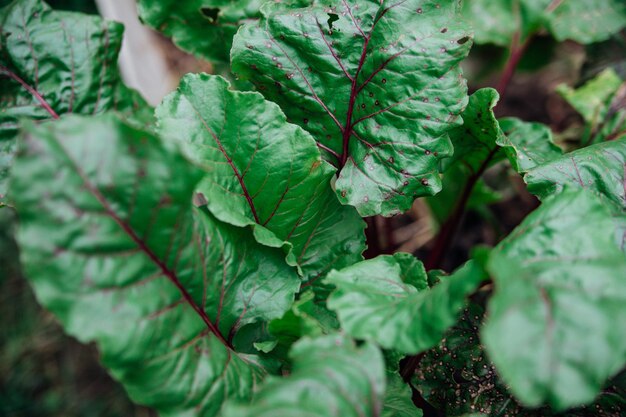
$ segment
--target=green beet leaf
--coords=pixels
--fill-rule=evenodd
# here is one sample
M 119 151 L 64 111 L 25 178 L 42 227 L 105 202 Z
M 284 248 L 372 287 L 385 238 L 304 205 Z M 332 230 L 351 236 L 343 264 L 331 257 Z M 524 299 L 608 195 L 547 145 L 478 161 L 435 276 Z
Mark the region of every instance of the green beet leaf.
M 612 213 L 595 194 L 585 190 L 569 189 L 544 201 L 541 207 L 526 218 L 520 226 L 492 252 L 487 268 L 494 279 L 495 291 L 488 304 L 488 319 L 481 332 L 482 340 L 499 373 L 518 399 L 528 407 L 547 403 L 557 410 L 592 402 L 607 379 L 624 367 L 626 355 L 626 280 L 626 258 L 614 242 Z
M 233 71 L 241 77 L 252 81 L 263 95 L 279 104 L 291 122 L 298 124 L 311 133 L 322 150 L 325 158 L 340 169 L 335 189 L 342 203 L 355 206 L 362 216 L 392 215 L 409 208 L 416 197 L 434 194 L 441 189 L 438 162 L 453 152 L 447 132 L 460 123 L 459 115 L 467 102 L 466 87 L 459 64 L 469 52 L 471 33 L 459 17 L 457 1 L 446 0 L 435 3 L 412 0 L 396 2 L 332 0 L 309 8 L 288 10 L 268 4 L 262 8 L 263 18 L 258 22 L 244 25 L 235 36 L 231 53 Z
M 247 400 L 268 370 L 257 356 L 236 353 L 231 342 L 244 325 L 281 317 L 292 303 L 300 282 L 296 272 L 284 262 L 281 250 L 258 245 L 248 228 L 240 228 L 219 222 L 209 211 L 192 207 L 192 194 L 203 173 L 151 134 L 127 125 L 111 114 L 90 118 L 70 117 L 55 123 L 47 123 L 37 128 L 29 126 L 12 173 L 11 186 L 20 220 L 18 238 L 25 272 L 41 304 L 55 314 L 68 333 L 85 343 L 95 341 L 100 350 L 102 361 L 114 378 L 122 383 L 134 401 L 154 408 L 163 416 L 218 416 L 226 399 Z
M 329 296 L 328 307 L 337 312 L 343 330 L 355 338 L 372 340 L 384 348 L 397 350 L 404 353 L 413 354 L 429 349 L 438 343 L 447 329 L 456 322 L 458 314 L 465 304 L 465 299 L 486 276 L 477 264 L 470 262 L 451 276 L 442 278 L 440 283 L 429 289 L 426 273 L 422 264 L 410 254 L 398 253 L 392 256 L 382 256 L 356 264 L 340 271 L 332 271 L 327 278 L 327 282 L 336 286 L 336 290 Z
M 6 183 L 15 150 L 15 139 L 21 118 L 40 120 L 56 119 L 65 113 L 94 114 L 112 110 L 122 113 L 128 118 L 149 121 L 151 112 L 141 97 L 122 83 L 117 66 L 118 55 L 121 44 L 123 28 L 121 24 L 105 21 L 98 17 L 74 13 L 53 11 L 42 0 L 22 0 L 13 2 L 0 10 L 0 203 L 6 193 Z
M 387 377 L 387 385 L 384 400 L 383 410 L 381 416 L 382 417 L 422 417 L 423 413 L 422 410 L 416 407 L 412 400 L 412 394 L 410 386 L 406 383 L 405 383 L 397 372 L 390 372 L 388 371 L 386 375 Z
M 524 179 L 528 185 L 529 191 L 542 199 L 562 191 L 564 187 L 572 187 L 589 189 L 602 196 L 616 205 L 619 210 L 626 210 L 626 146 L 626 138 L 610 142 L 600 143 L 568 153 L 532 169 L 525 175 Z
M 543 29 L 548 30 L 559 42 L 568 39 L 586 44 L 605 40 L 626 26 L 626 4 L 621 0 L 464 0 L 463 5 L 463 15 L 473 24 L 477 43 L 491 43 L 505 47 L 524 43 L 529 37 Z
M 184 50 L 210 61 L 223 62 L 228 62 L 232 39 L 239 26 L 245 22 L 258 19 L 261 15 L 259 10 L 264 0 L 187 0 L 183 1 L 171 0 L 138 0 L 138 9 L 141 20 L 146 24 L 172 38 L 175 44 Z M 306 6 L 311 2 L 307 0 L 270 0 L 282 6 Z
M 487 88 L 476 91 L 469 99 L 469 104 L 462 114 L 463 124 L 451 130 L 450 135 L 454 148 L 454 154 L 449 158 L 443 161 L 444 172 L 443 181 L 443 190 L 438 194 L 426 200 L 440 223 L 444 223 L 454 210 L 457 202 L 464 192 L 469 192 L 467 203 L 467 209 L 478 208 L 486 204 L 499 200 L 499 195 L 493 191 L 482 181 L 481 177 L 485 170 L 503 157 L 503 153 L 497 145 L 504 137 L 493 111 L 499 99 L 499 95 L 494 89 Z
M 315 339 L 305 338 L 295 344 L 290 353 L 295 365 L 290 375 L 284 378 L 268 377 L 255 395 L 251 405 L 229 404 L 223 417 L 328 417 L 332 416 L 353 417 L 367 417 L 384 416 L 388 417 L 421 416 L 416 409 L 411 415 L 394 410 L 397 404 L 396 396 L 392 393 L 389 397 L 391 401 L 389 407 L 384 401 L 386 395 L 385 370 L 383 357 L 378 348 L 371 344 L 365 344 L 357 348 L 353 341 L 341 335 L 331 335 Z M 410 392 L 405 390 L 404 394 L 410 399 Z
M 585 145 L 613 140 L 626 136 L 626 83 L 617 75 L 613 69 L 607 69 L 577 89 L 573 89 L 566 85 L 561 85 L 556 89 L 564 99 L 581 114 L 585 122 L 585 131 L 580 142 Z
M 336 169 L 322 159 L 313 139 L 308 132 L 295 125 L 287 123 L 284 115 L 276 104 L 266 101 L 260 94 L 230 91 L 228 83 L 220 77 L 204 75 L 187 75 L 182 81 L 178 90 L 166 98 L 157 111 L 159 130 L 164 136 L 182 143 L 188 155 L 206 171 L 206 176 L 196 189 L 206 197 L 209 209 L 221 220 L 238 226 L 253 225 L 268 229 L 280 239 L 291 244 L 295 261 L 302 269 L 306 280 L 316 280 L 333 268 L 340 268 L 362 260 L 361 252 L 365 249 L 364 223 L 354 208 L 340 204 L 330 185 Z
M 554 142 L 550 128 L 540 123 L 526 122 L 516 118 L 504 118 L 499 121 L 500 126 L 504 133 L 497 141 L 497 144 L 502 147 L 512 166 L 518 173 L 523 174 L 535 167 L 542 164 L 558 158 L 564 153 Z

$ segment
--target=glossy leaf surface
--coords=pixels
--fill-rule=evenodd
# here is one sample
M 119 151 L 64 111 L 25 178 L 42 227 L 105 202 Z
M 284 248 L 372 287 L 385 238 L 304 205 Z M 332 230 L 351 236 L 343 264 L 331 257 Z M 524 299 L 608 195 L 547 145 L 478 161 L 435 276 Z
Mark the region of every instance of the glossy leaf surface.
M 346 1 L 332 0 L 321 5 L 287 11 L 269 4 L 262 9 L 263 17 L 259 22 L 244 25 L 235 37 L 231 54 L 233 71 L 245 79 L 250 79 L 265 96 L 279 104 L 291 122 L 298 124 L 310 132 L 324 151 L 324 157 L 340 169 L 336 190 L 342 202 L 356 207 L 362 216 L 378 214 L 391 215 L 407 209 L 416 197 L 433 194 L 441 189 L 437 162 L 453 152 L 446 132 L 460 123 L 458 116 L 466 104 L 466 87 L 459 65 L 468 52 L 471 44 L 469 28 L 459 19 L 456 1 Z
M 341 268 L 363 259 L 361 253 L 364 249 L 364 223 L 354 208 L 340 204 L 331 188 L 331 181 L 335 172 L 331 165 L 322 160 L 314 140 L 309 133 L 297 126 L 287 123 L 284 115 L 276 104 L 266 101 L 259 93 L 245 93 L 230 91 L 228 83 L 220 77 L 204 75 L 188 75 L 182 81 L 178 91 L 167 97 L 157 111 L 159 130 L 164 136 L 182 143 L 188 155 L 206 171 L 205 178 L 196 189 L 205 196 L 209 209 L 221 220 L 238 226 L 260 225 L 274 233 L 278 238 L 291 244 L 296 263 L 301 266 L 306 280 L 315 279 L 333 268 Z
M 489 302 L 489 317 L 481 332 L 482 340 L 499 373 L 519 400 L 528 407 L 546 403 L 558 410 L 591 402 L 607 380 L 624 366 L 626 355 L 626 311 L 624 307 L 626 300 L 626 258 L 614 242 L 612 213 L 595 194 L 588 191 L 569 189 L 544 201 L 541 207 L 526 218 L 522 224 L 492 252 L 488 268 L 494 280 L 495 292 Z
M 328 275 L 327 282 L 337 287 L 328 300 L 328 307 L 337 312 L 343 330 L 355 338 L 373 340 L 384 348 L 397 350 L 404 353 L 414 354 L 432 347 L 438 343 L 446 329 L 455 323 L 459 312 L 465 304 L 465 299 L 486 276 L 480 267 L 472 263 L 468 264 L 449 277 L 442 278 L 441 282 L 431 289 L 428 288 L 427 278 L 423 265 L 410 254 L 398 253 L 392 256 L 380 256 L 372 260 L 365 261 L 339 271 L 333 271 Z
M 365 344 L 357 348 L 353 341 L 344 336 L 333 335 L 315 339 L 305 338 L 297 343 L 290 352 L 294 365 L 292 373 L 284 378 L 269 377 L 255 396 L 250 406 L 232 406 L 228 408 L 225 417 L 345 417 L 403 416 L 388 410 L 384 410 L 383 401 L 385 394 L 385 368 L 381 352 L 373 344 Z
M 111 115 L 87 118 L 73 117 L 37 128 L 29 127 L 14 167 L 11 184 L 20 218 L 19 241 L 26 274 L 42 304 L 55 314 L 67 332 L 83 342 L 97 342 L 104 365 L 125 387 L 133 400 L 157 409 L 162 416 L 217 416 L 227 398 L 247 399 L 266 371 L 257 357 L 239 354 L 232 349 L 232 340 L 243 325 L 280 317 L 290 306 L 301 282 L 293 268 L 286 266 L 281 250 L 258 245 L 248 228 L 239 228 L 219 222 L 209 211 L 192 208 L 191 199 L 195 186 L 202 174 L 177 152 L 165 146 L 153 135 L 126 125 Z
M 138 94 L 123 85 L 117 67 L 117 60 L 122 38 L 123 26 L 117 23 L 105 21 L 98 17 L 74 13 L 53 11 L 42 0 L 22 0 L 13 2 L 0 11 L 0 201 L 6 192 L 6 183 L 15 150 L 15 139 L 20 118 L 39 120 L 55 119 L 65 113 L 93 114 L 114 110 L 130 118 L 145 121 L 151 118 L 148 107 Z

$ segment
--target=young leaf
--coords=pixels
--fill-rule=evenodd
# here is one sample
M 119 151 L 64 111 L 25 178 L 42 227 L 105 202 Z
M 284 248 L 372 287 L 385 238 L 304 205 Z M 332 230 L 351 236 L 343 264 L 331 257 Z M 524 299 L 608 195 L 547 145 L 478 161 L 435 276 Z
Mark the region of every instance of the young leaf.
M 164 137 L 173 138 L 182 143 L 188 155 L 206 171 L 205 178 L 196 189 L 206 197 L 209 209 L 221 220 L 238 226 L 259 225 L 270 230 L 280 239 L 291 243 L 297 264 L 301 266 L 306 280 L 318 278 L 332 268 L 340 268 L 362 260 L 361 254 L 364 249 L 364 223 L 354 208 L 340 205 L 330 186 L 335 170 L 322 159 L 312 137 L 305 131 L 297 126 L 287 123 L 284 115 L 276 104 L 265 101 L 261 94 L 230 91 L 228 83 L 220 77 L 204 75 L 189 75 L 184 77 L 178 90 L 166 98 L 156 112 L 160 131 Z
M 163 416 L 217 416 L 225 400 L 232 397 L 246 400 L 267 371 L 256 356 L 238 354 L 233 350 L 232 340 L 242 326 L 279 317 L 290 307 L 300 282 L 293 268 L 286 266 L 281 250 L 258 245 L 249 230 L 221 223 L 208 211 L 191 207 L 191 197 L 201 173 L 176 152 L 166 147 L 150 133 L 130 127 L 111 115 L 87 118 L 70 117 L 58 122 L 28 128 L 23 147 L 14 165 L 11 184 L 20 218 L 19 241 L 26 274 L 34 288 L 39 301 L 56 315 L 68 333 L 85 342 L 95 341 L 100 348 L 103 362 L 113 376 L 123 384 L 134 401 L 155 408 Z
M 611 69 L 607 69 L 578 89 L 573 89 L 565 85 L 561 85 L 556 89 L 566 101 L 580 113 L 586 124 L 585 136 L 581 141 L 584 145 L 617 139 L 626 135 L 626 83 Z
M 6 183 L 15 150 L 15 141 L 20 117 L 38 120 L 56 119 L 65 113 L 95 114 L 114 109 L 128 117 L 145 121 L 151 118 L 151 111 L 140 96 L 123 85 L 117 67 L 117 60 L 122 38 L 123 26 L 117 23 L 104 21 L 99 17 L 67 12 L 52 11 L 42 0 L 24 0 L 13 2 L 0 10 L 0 202 L 6 193 Z
M 624 306 L 626 302 L 626 259 L 613 240 L 611 211 L 590 191 L 570 189 L 548 199 L 493 251 L 487 266 L 494 280 L 496 290 L 489 302 L 488 319 L 481 332 L 482 340 L 499 373 L 515 395 L 528 407 L 547 403 L 558 410 L 591 402 L 607 379 L 624 366 L 626 355 L 626 310 Z
M 138 0 L 138 10 L 141 20 L 146 24 L 172 38 L 175 44 L 184 50 L 210 61 L 228 62 L 232 39 L 237 30 L 242 23 L 260 18 L 259 8 L 264 1 L 260 0 L 193 0 L 189 1 L 163 0 Z M 271 0 L 276 3 L 295 7 L 308 5 L 311 1 L 305 0 Z
M 294 363 L 293 371 L 287 378 L 268 377 L 250 405 L 228 404 L 224 417 L 320 417 L 337 416 L 348 417 L 403 416 L 384 409 L 383 401 L 385 394 L 385 369 L 382 354 L 374 345 L 368 344 L 356 347 L 353 341 L 343 336 L 333 335 L 314 339 L 306 338 L 295 344 L 290 353 Z M 413 416 L 421 415 L 416 412 Z
M 337 311 L 342 329 L 355 338 L 372 340 L 384 348 L 397 350 L 409 354 L 414 354 L 432 347 L 440 341 L 446 329 L 455 323 L 459 312 L 464 306 L 467 295 L 474 290 L 485 277 L 481 268 L 473 263 L 468 264 L 449 277 L 444 279 L 432 289 L 428 289 L 428 281 L 423 265 L 410 254 L 398 253 L 392 256 L 382 256 L 356 264 L 340 271 L 332 271 L 325 280 L 337 287 L 328 300 L 329 309 Z
M 433 3 L 411 0 L 394 2 L 380 1 L 331 0 L 322 5 L 288 11 L 269 4 L 262 8 L 261 22 L 245 24 L 235 36 L 231 53 L 233 71 L 245 79 L 251 80 L 266 97 L 278 103 L 291 121 L 312 133 L 327 159 L 341 169 L 335 188 L 342 203 L 355 206 L 363 217 L 378 214 L 391 215 L 407 209 L 416 197 L 434 194 L 442 188 L 438 172 L 438 161 L 453 152 L 446 132 L 459 123 L 458 116 L 466 104 L 466 86 L 458 63 L 468 54 L 471 43 L 469 29 L 458 17 L 456 1 L 448 0 Z
M 463 15 L 473 24 L 477 43 L 491 43 L 508 48 L 514 41 L 521 45 L 533 34 L 542 29 L 547 29 L 559 42 L 568 39 L 585 44 L 605 40 L 626 26 L 626 4 L 621 0 L 497 0 L 464 0 Z
M 500 127 L 505 133 L 498 138 L 496 142 L 498 146 L 502 147 L 512 166 L 517 172 L 522 174 L 537 166 L 558 158 L 563 154 L 563 150 L 556 145 L 555 146 L 550 128 L 540 123 L 525 122 L 516 118 L 504 118 L 499 120 Z

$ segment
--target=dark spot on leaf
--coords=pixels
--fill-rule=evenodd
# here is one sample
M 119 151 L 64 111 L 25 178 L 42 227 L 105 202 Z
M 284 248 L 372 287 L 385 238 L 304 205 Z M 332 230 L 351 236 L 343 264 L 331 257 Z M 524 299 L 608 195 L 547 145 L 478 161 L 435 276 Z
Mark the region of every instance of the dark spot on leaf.
M 428 179 L 424 178 L 420 180 L 420 181 L 423 186 L 428 186 L 429 184 Z
M 209 20 L 209 22 L 214 24 L 217 23 L 220 11 L 220 9 L 218 8 L 203 7 L 203 8 L 199 9 L 203 16 Z
M 369 97 L 373 97 L 374 95 L 373 91 L 372 93 L 371 91 L 369 94 Z
M 365 104 L 361 104 L 361 108 L 364 109 L 366 108 L 366 105 Z
M 449 30 L 447 28 L 443 28 L 442 30 L 441 28 L 441 33 L 445 33 Z
M 387 81 L 384 77 L 381 82 L 384 84 L 386 84 Z
M 425 154 L 428 155 L 432 154 L 431 153 L 431 151 L 427 150 L 425 150 Z
M 409 181 L 404 181 L 403 184 L 404 186 L 408 186 L 409 185 Z
M 379 106 L 380 104 L 379 100 L 376 100 L 375 103 L 376 106 Z
M 346 190 L 342 190 L 341 192 L 341 196 L 345 198 L 347 193 Z
M 306 124 L 308 124 L 309 121 L 306 117 L 304 120 L 303 118 L 303 123 Z
M 416 10 L 418 14 L 422 14 L 423 13 L 423 9 L 421 8 L 419 8 Z
M 328 17 L 327 23 L 330 31 L 334 30 L 333 29 L 333 23 L 339 20 L 339 16 L 337 14 L 333 13 L 328 13 L 329 19 Z
M 389 157 L 388 160 L 390 163 L 394 163 L 394 158 L 393 157 Z
M 457 43 L 461 45 L 466 43 L 468 42 L 470 38 L 467 36 L 466 36 L 462 38 L 458 40 L 457 39 Z
M 252 45 L 247 45 L 247 48 L 251 50 L 255 49 L 254 48 L 254 46 Z

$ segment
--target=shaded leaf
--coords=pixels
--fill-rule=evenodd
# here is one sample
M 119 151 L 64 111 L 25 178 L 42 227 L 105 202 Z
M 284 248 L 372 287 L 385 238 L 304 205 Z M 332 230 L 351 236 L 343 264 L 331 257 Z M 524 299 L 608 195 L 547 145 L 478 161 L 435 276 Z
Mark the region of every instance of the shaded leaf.
M 624 367 L 626 355 L 626 284 L 626 258 L 613 241 L 613 221 L 610 210 L 594 194 L 587 191 L 569 189 L 544 201 L 541 207 L 526 218 L 520 226 L 492 252 L 488 268 L 493 277 L 496 290 L 489 302 L 489 317 L 481 332 L 482 340 L 499 373 L 519 400 L 527 406 L 536 406 L 546 403 L 559 410 L 592 402 L 607 379 Z
M 315 339 L 305 338 L 295 344 L 290 353 L 294 363 L 293 372 L 285 378 L 268 377 L 250 405 L 229 404 L 223 417 L 242 417 L 246 416 L 263 417 L 311 417 L 316 416 L 369 417 L 380 416 L 383 409 L 383 400 L 385 393 L 385 371 L 382 353 L 373 345 L 367 343 L 357 348 L 353 341 L 338 334 Z
M 440 224 L 444 223 L 454 210 L 460 197 L 465 192 L 470 192 L 466 207 L 470 209 L 482 206 L 499 200 L 499 195 L 494 191 L 490 190 L 480 178 L 485 170 L 504 156 L 496 144 L 504 137 L 493 111 L 499 99 L 499 95 L 494 89 L 485 88 L 475 92 L 469 99 L 469 104 L 461 115 L 464 125 L 456 127 L 449 132 L 454 148 L 454 154 L 443 161 L 444 172 L 443 177 L 443 190 L 438 194 L 426 200 Z
M 607 69 L 581 87 L 574 89 L 565 85 L 561 85 L 556 89 L 564 99 L 582 115 L 586 125 L 584 137 L 581 139 L 581 143 L 586 144 L 598 143 L 607 140 L 614 140 L 626 135 L 626 83 L 611 69 Z
M 505 134 L 498 138 L 497 143 L 504 151 L 513 167 L 517 172 L 522 174 L 537 166 L 551 161 L 560 157 L 563 153 L 562 149 L 555 145 L 550 128 L 540 123 L 525 122 L 516 118 L 504 118 L 499 120 L 500 127 Z
M 20 118 L 39 120 L 55 119 L 65 113 L 93 114 L 114 110 L 143 123 L 148 123 L 151 118 L 151 110 L 140 96 L 122 83 L 117 67 L 117 60 L 122 38 L 123 26 L 117 23 L 105 21 L 98 17 L 76 13 L 52 11 L 42 0 L 22 0 L 13 2 L 0 11 L 0 201 L 6 192 L 6 183 L 15 150 L 15 140 Z
M 432 347 L 440 341 L 446 329 L 455 323 L 459 312 L 465 304 L 465 299 L 485 277 L 483 270 L 477 264 L 469 263 L 449 277 L 442 278 L 440 283 L 429 289 L 427 278 L 423 265 L 410 254 L 398 253 L 392 256 L 382 256 L 356 264 L 340 271 L 331 271 L 326 280 L 337 287 L 328 300 L 328 307 L 337 312 L 343 330 L 355 338 L 371 340 L 388 349 L 394 349 L 407 354 L 414 354 Z
M 238 226 L 255 225 L 257 235 L 263 234 L 261 226 L 293 246 L 293 256 L 304 272 L 305 280 L 315 279 L 333 268 L 341 268 L 363 259 L 361 254 L 365 247 L 364 223 L 354 208 L 340 205 L 330 186 L 335 170 L 322 160 L 313 138 L 301 128 L 287 123 L 284 115 L 276 104 L 265 101 L 260 94 L 230 91 L 228 83 L 220 77 L 204 75 L 189 75 L 184 77 L 178 90 L 166 98 L 157 111 L 159 130 L 164 137 L 173 138 L 182 143 L 186 153 L 206 171 L 205 178 L 196 189 L 206 197 L 209 209 L 221 220 Z
M 568 39 L 585 44 L 605 40 L 626 26 L 626 5 L 620 0 L 504 0 L 465 0 L 463 6 L 463 15 L 473 24 L 477 43 L 491 43 L 508 48 L 514 42 L 523 43 L 532 35 L 543 29 L 548 30 L 559 42 Z
M 263 0 L 189 0 L 182 1 L 170 0 L 138 0 L 138 11 L 142 22 L 172 38 L 175 44 L 184 50 L 210 61 L 228 62 L 232 39 L 240 25 L 246 22 L 260 17 L 259 7 L 263 4 Z M 271 0 L 278 4 L 292 6 L 306 6 L 311 1 L 305 0 Z
M 471 43 L 469 30 L 457 15 L 457 1 L 447 0 L 436 4 L 413 0 L 395 2 L 332 0 L 318 6 L 287 11 L 269 4 L 262 9 L 263 17 L 259 22 L 244 25 L 235 37 L 231 53 L 233 71 L 245 79 L 251 80 L 266 97 L 278 103 L 291 121 L 312 133 L 327 160 L 340 168 L 336 189 L 342 203 L 355 206 L 362 216 L 395 214 L 409 208 L 416 197 L 434 194 L 442 188 L 438 172 L 438 161 L 453 152 L 446 132 L 460 123 L 458 116 L 466 104 L 466 86 L 458 63 L 468 54 Z
M 133 400 L 155 408 L 164 416 L 216 416 L 227 398 L 247 399 L 267 370 L 255 356 L 238 354 L 231 348 L 233 338 L 244 325 L 280 317 L 290 306 L 299 287 L 299 279 L 294 270 L 285 264 L 282 251 L 257 244 L 250 230 L 221 223 L 209 212 L 191 207 L 191 196 L 201 173 L 176 152 L 166 147 L 150 133 L 133 128 L 110 115 L 87 118 L 72 117 L 35 128 L 29 126 L 22 150 L 15 163 L 11 182 L 20 218 L 19 240 L 25 272 L 41 304 L 54 313 L 67 332 L 83 342 L 95 341 L 100 349 L 103 363 L 124 386 Z

